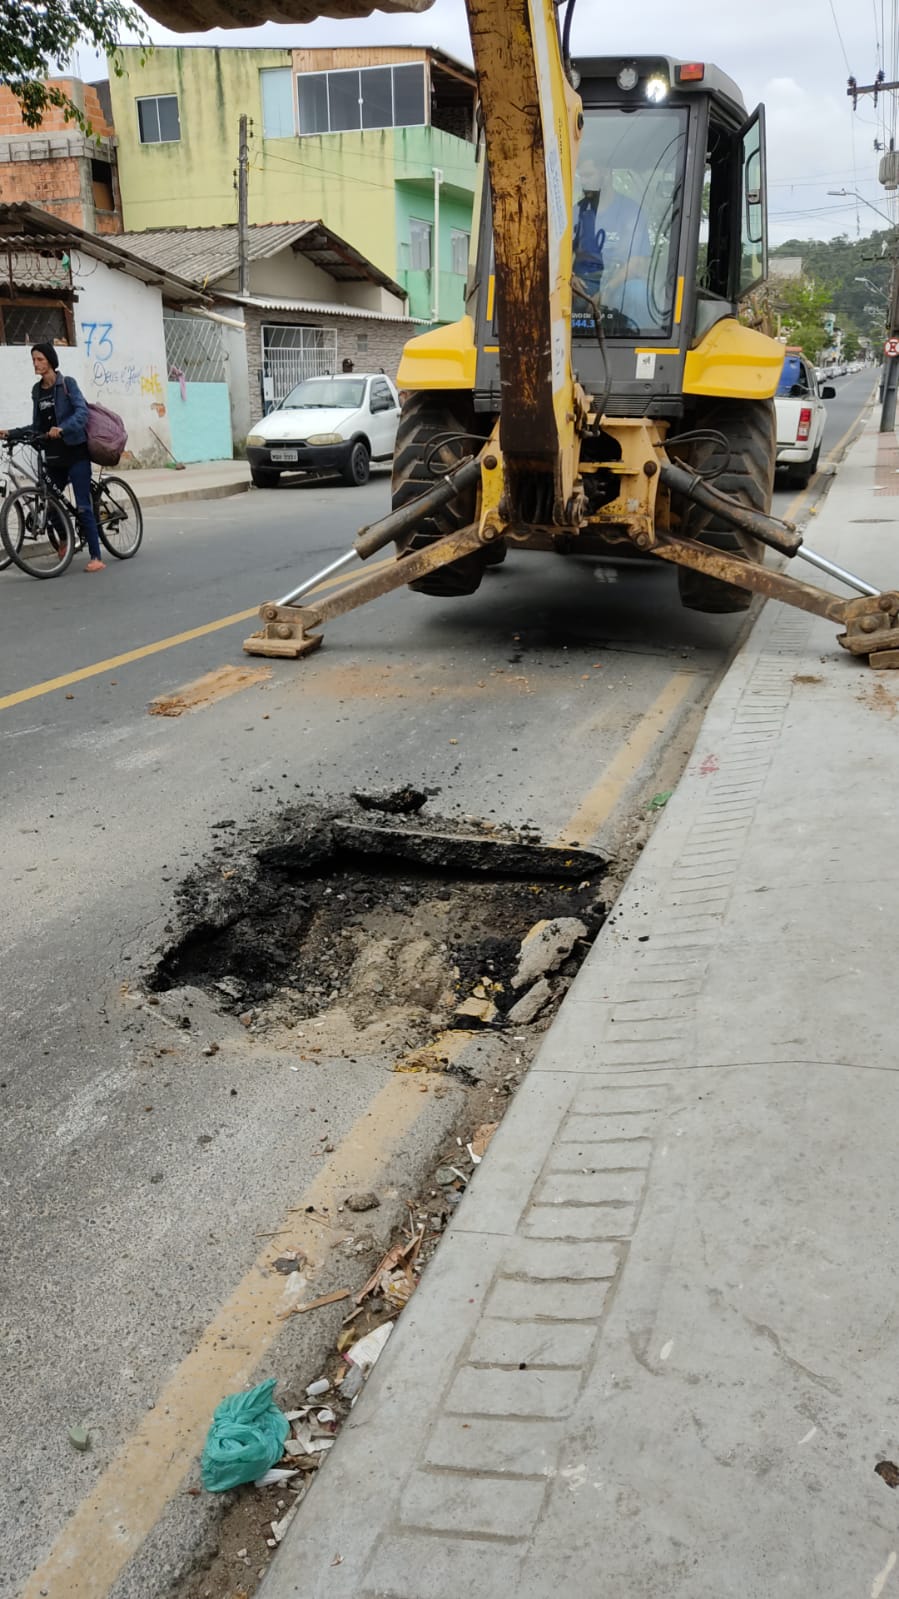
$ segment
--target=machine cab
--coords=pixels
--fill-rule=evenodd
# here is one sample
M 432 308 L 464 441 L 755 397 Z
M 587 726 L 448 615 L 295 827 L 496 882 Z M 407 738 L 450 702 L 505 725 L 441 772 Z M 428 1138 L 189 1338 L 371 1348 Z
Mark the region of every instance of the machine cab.
M 717 322 L 734 315 L 739 300 L 765 278 L 767 266 L 764 125 L 761 106 L 748 120 L 738 87 L 709 64 L 659 57 L 583 59 L 576 62 L 584 119 L 574 179 L 571 241 L 573 362 L 579 380 L 589 392 L 603 396 L 607 413 L 679 417 L 690 385 L 687 356 Z M 496 410 L 499 396 L 498 330 L 493 311 L 489 194 L 484 194 L 480 233 L 478 282 L 488 284 L 488 293 L 478 295 L 475 322 L 477 346 L 476 409 Z

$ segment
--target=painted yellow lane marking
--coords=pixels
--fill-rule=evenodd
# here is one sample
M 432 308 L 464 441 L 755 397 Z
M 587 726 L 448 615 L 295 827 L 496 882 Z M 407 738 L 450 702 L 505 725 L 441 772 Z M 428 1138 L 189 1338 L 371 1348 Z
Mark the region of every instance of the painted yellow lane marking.
M 22 1588 L 19 1599 L 103 1599 L 175 1495 L 200 1451 L 214 1408 L 225 1394 L 245 1386 L 283 1327 L 285 1280 L 270 1265 L 285 1249 L 300 1249 L 315 1263 L 324 1257 L 322 1224 L 307 1213 L 309 1208 L 336 1219 L 337 1206 L 348 1190 L 375 1187 L 394 1148 L 408 1135 L 422 1111 L 421 1079 L 398 1074 L 389 1079 L 296 1205 L 160 1393 L 154 1409 L 128 1437 L 91 1492 L 68 1519 L 48 1555 Z M 331 1242 L 346 1232 L 340 1226 L 331 1233 Z
M 393 1071 L 402 1074 L 415 1074 L 434 1071 L 444 1071 L 459 1058 L 477 1034 L 463 1029 L 455 1029 L 439 1033 L 427 1044 L 400 1057 L 393 1066 Z
M 671 678 L 569 820 L 555 842 L 562 846 L 580 843 L 586 846 L 594 839 L 621 799 L 628 785 L 645 761 L 683 702 L 695 680 L 695 673 L 679 672 Z
M 258 615 L 258 606 L 219 619 L 103 660 L 94 664 L 0 697 L 0 710 L 7 709 L 87 680 L 93 677 L 216 632 Z M 340 574 L 324 582 L 309 593 L 318 593 L 354 580 L 360 576 L 360 570 L 355 568 L 352 572 Z M 391 558 L 365 566 L 368 573 L 393 563 Z

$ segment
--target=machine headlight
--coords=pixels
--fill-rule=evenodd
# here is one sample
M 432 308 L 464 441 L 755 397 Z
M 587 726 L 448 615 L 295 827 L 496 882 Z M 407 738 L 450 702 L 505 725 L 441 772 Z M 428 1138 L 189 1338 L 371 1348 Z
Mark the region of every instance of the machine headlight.
M 256 447 L 265 445 L 267 441 L 264 435 L 257 433 L 250 433 L 246 439 L 246 445 Z
M 647 80 L 645 91 L 647 99 L 655 103 L 660 103 L 668 96 L 669 86 L 667 79 L 660 75 L 654 75 Z
M 617 75 L 617 84 L 620 89 L 625 92 L 629 92 L 636 87 L 638 80 L 638 72 L 636 66 L 632 65 L 624 65 L 619 71 Z
M 338 433 L 323 433 L 325 434 L 313 435 L 308 436 L 307 443 L 314 445 L 330 445 L 339 444 L 345 442 L 342 436 Z

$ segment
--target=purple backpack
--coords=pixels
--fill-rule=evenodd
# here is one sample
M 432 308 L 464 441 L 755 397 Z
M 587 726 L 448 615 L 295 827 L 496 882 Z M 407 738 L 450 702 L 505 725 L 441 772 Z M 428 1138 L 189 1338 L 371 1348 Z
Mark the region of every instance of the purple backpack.
M 117 465 L 127 443 L 127 431 L 122 420 L 117 414 L 100 404 L 87 402 L 87 443 L 89 459 L 95 464 L 108 467 Z

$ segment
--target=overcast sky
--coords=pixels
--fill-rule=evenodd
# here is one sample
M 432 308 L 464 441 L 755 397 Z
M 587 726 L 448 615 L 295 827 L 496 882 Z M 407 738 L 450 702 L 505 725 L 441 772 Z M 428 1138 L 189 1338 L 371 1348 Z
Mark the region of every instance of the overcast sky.
M 850 70 L 861 84 L 872 83 L 881 64 L 889 81 L 899 78 L 899 0 L 708 0 L 634 0 L 627 6 L 611 0 L 579 0 L 573 27 L 574 55 L 658 52 L 712 61 L 738 82 L 750 109 L 761 99 L 767 110 L 769 209 L 772 242 L 811 237 L 829 238 L 844 231 L 854 238 L 882 225 L 869 204 L 888 212 L 896 205 L 878 184 L 874 141 L 896 133 L 896 94 L 880 98 L 876 113 L 870 97 L 861 100 L 854 115 L 845 88 Z M 470 63 L 471 55 L 463 0 L 436 0 L 431 10 L 421 15 L 374 15 L 356 23 L 323 19 L 305 27 L 265 24 L 256 29 L 177 35 L 150 23 L 151 34 L 157 43 L 276 44 L 306 46 L 393 43 L 433 44 Z M 871 204 L 829 195 L 828 189 L 857 190 Z M 81 68 L 88 77 L 104 71 L 85 59 Z

